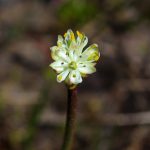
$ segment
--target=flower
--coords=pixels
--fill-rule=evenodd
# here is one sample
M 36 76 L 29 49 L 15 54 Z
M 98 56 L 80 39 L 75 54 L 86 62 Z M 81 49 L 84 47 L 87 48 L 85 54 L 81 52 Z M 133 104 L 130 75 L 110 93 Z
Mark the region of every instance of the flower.
M 96 70 L 95 65 L 98 60 L 100 56 L 100 55 L 97 44 L 93 44 L 84 50 L 84 49 L 88 42 L 88 38 L 83 34 L 78 31 L 77 32 L 77 37 L 76 37 L 71 29 L 69 29 L 64 35 L 64 37 L 63 38 L 60 34 L 58 37 L 57 46 L 50 47 L 52 59 L 55 61 L 49 65 L 58 73 L 57 77 L 57 81 L 60 82 L 64 81 L 70 86 L 74 85 L 75 86 L 80 83 L 82 82 L 82 77 L 84 77 L 88 74 L 91 74 L 95 72 Z

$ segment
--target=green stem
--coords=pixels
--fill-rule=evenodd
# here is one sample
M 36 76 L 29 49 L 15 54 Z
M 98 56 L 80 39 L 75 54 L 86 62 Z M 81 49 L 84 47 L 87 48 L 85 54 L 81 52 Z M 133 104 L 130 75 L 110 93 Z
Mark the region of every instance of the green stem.
M 74 134 L 75 126 L 76 115 L 77 101 L 77 90 L 75 89 L 68 89 L 68 95 L 67 108 L 67 112 L 66 123 L 65 130 L 64 139 L 62 147 L 62 150 L 71 150 L 73 143 Z

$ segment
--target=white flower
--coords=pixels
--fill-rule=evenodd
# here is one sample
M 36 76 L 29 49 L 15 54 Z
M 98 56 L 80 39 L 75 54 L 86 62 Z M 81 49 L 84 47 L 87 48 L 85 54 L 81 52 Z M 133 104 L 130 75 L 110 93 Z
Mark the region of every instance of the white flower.
M 76 85 L 82 82 L 82 77 L 84 77 L 88 74 L 94 73 L 96 70 L 95 65 L 96 63 L 95 62 L 99 59 L 100 55 L 97 44 L 94 44 L 90 46 L 84 50 L 84 49 L 88 42 L 88 38 L 83 34 L 81 34 L 78 30 L 77 33 L 77 38 L 75 38 L 74 33 L 69 29 L 64 35 L 64 39 L 60 34 L 58 37 L 57 46 L 54 46 L 50 48 L 51 50 L 51 55 L 54 61 L 50 66 L 58 73 L 57 77 L 57 81 L 60 82 L 65 81 L 69 86 Z

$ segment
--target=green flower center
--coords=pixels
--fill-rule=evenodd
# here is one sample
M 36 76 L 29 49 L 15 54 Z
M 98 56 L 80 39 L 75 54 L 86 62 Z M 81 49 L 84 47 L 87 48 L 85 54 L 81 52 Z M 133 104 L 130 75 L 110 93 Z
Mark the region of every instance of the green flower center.
M 69 65 L 69 68 L 74 70 L 78 67 L 77 66 L 76 62 L 72 61 Z

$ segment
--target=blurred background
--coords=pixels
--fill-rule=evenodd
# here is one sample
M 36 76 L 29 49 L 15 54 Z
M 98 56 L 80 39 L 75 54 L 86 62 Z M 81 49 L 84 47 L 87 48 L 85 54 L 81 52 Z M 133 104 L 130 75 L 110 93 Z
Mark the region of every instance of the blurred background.
M 49 47 L 56 44 L 58 34 L 64 34 L 70 27 L 74 31 L 78 30 L 85 33 L 89 39 L 89 44 L 94 43 L 98 43 L 102 57 L 97 65 L 97 72 L 84 79 L 83 83 L 78 86 L 78 116 L 75 139 L 75 146 L 74 150 L 150 150 L 150 27 L 150 1 L 146 0 L 91 0 L 4 0 L 0 0 L 0 150 L 60 150 L 63 136 L 66 108 L 66 88 L 64 84 L 60 84 L 56 82 L 56 74 L 50 69 L 49 65 L 52 61 L 50 54 Z

